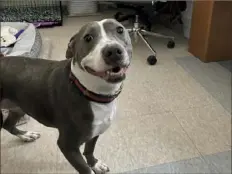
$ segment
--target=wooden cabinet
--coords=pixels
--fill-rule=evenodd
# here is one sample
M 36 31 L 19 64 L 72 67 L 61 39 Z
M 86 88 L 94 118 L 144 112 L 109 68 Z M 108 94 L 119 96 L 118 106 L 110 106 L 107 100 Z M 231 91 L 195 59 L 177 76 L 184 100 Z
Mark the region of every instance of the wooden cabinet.
M 226 60 L 232 60 L 232 1 L 215 1 L 210 0 L 206 1 L 194 1 L 193 7 L 191 27 L 189 42 L 189 52 L 204 62 L 208 62 Z

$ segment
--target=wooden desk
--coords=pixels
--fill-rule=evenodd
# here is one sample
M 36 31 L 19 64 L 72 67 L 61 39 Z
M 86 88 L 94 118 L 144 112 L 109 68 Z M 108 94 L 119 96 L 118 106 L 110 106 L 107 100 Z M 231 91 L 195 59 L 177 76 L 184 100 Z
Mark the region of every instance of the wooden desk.
M 207 0 L 205 1 L 194 1 L 193 7 L 191 29 L 190 33 L 189 46 L 189 52 L 204 62 L 208 62 L 226 60 L 232 60 L 232 1 L 217 1 Z

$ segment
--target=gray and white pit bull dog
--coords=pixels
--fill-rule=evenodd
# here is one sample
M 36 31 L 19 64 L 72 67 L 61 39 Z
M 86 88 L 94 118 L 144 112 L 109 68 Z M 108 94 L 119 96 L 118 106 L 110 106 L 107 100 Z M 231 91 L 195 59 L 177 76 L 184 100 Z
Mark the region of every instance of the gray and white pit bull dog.
M 39 59 L 34 59 L 22 57 L 4 57 L 0 58 L 0 102 L 9 100 L 19 107 L 14 110 L 6 109 L 1 112 L 1 123 L 2 127 L 11 133 L 26 141 L 32 141 L 39 138 L 39 134 L 34 132 L 24 131 L 17 129 L 15 125 L 19 118 L 26 113 L 44 125 L 50 127 L 57 128 L 59 132 L 59 136 L 57 143 L 61 151 L 74 168 L 81 174 L 103 174 L 109 171 L 109 168 L 99 160 L 94 157 L 94 149 L 98 138 L 109 126 L 114 116 L 116 108 L 116 98 L 121 91 L 122 83 L 125 78 L 127 69 L 130 64 L 132 56 L 132 47 L 130 37 L 125 28 L 115 20 L 111 19 L 104 19 L 106 20 L 92 22 L 82 27 L 79 32 L 72 37 L 69 43 L 66 53 L 66 60 L 59 61 L 55 61 Z M 84 156 L 86 157 L 86 162 L 83 158 L 79 148 L 85 142 Z

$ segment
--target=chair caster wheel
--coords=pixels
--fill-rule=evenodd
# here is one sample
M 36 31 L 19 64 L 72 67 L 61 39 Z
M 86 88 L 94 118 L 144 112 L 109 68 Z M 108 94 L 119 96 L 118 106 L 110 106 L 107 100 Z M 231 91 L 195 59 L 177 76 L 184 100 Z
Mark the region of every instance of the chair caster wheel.
M 118 22 L 119 19 L 123 14 L 124 13 L 118 12 L 114 15 L 114 17 Z
M 174 48 L 175 46 L 175 42 L 172 40 L 170 40 L 167 45 L 168 48 Z
M 150 55 L 147 59 L 148 64 L 151 65 L 155 65 L 157 62 L 156 56 L 152 55 Z

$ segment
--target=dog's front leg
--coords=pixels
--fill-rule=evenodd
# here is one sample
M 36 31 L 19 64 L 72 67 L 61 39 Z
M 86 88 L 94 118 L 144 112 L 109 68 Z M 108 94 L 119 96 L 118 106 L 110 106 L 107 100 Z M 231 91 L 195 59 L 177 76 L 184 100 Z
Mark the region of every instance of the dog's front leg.
M 16 108 L 8 109 L 1 109 L 0 112 L 3 116 L 5 114 L 6 119 L 3 124 L 2 127 L 6 130 L 13 135 L 17 136 L 18 137 L 25 142 L 30 142 L 34 141 L 39 138 L 40 138 L 40 134 L 38 132 L 30 131 L 23 131 L 16 128 L 16 123 L 26 114 L 20 109 L 22 108 L 17 107 Z
M 81 146 L 77 147 L 75 142 L 74 144 L 72 139 L 71 139 L 59 137 L 57 143 L 61 151 L 65 157 L 69 162 L 79 173 L 80 174 L 94 174 L 93 170 L 90 168 L 83 158 L 79 148 Z
M 85 144 L 84 153 L 83 153 L 86 158 L 87 162 L 94 171 L 97 174 L 104 174 L 108 172 L 109 172 L 109 170 L 108 166 L 99 160 L 94 157 L 94 151 L 96 143 L 99 137 L 98 135 L 97 137 L 95 137 L 86 143 Z

